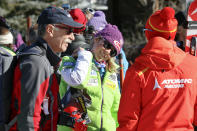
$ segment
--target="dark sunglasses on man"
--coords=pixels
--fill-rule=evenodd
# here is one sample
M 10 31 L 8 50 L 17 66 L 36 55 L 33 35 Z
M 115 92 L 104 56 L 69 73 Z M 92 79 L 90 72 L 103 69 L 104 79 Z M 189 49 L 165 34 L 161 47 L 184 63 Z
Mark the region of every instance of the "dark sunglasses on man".
M 68 35 L 72 33 L 73 33 L 73 31 L 74 29 L 69 27 L 61 26 L 62 25 L 53 24 L 53 26 L 58 28 L 61 29 L 65 29 L 66 31 L 67 36 Z
M 116 50 L 112 44 L 106 40 L 104 40 L 103 48 L 104 47 L 106 49 L 110 49 L 111 51 L 110 50 L 110 55 L 111 57 L 115 57 L 117 54 Z

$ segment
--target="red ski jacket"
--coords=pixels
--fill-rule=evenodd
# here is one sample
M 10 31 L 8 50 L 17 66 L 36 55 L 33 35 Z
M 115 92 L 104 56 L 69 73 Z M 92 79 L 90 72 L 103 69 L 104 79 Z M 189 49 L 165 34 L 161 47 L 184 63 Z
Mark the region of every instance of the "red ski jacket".
M 61 59 L 52 51 L 48 45 L 43 39 L 39 39 L 37 42 L 26 48 L 21 53 L 24 55 L 21 57 L 19 57 L 19 62 L 15 69 L 14 80 L 14 89 L 12 95 L 11 110 L 12 108 L 11 121 L 17 114 L 17 123 L 9 131 L 16 131 L 16 128 L 21 131 L 57 131 L 58 111 L 58 95 L 59 87 L 58 76 L 55 72 L 54 68 L 58 65 Z M 27 55 L 32 53 L 37 55 Z
M 119 126 L 116 131 L 193 131 L 193 125 L 197 125 L 197 99 L 196 101 L 197 93 L 197 71 L 196 67 L 197 63 L 197 58 L 186 53 L 177 47 L 174 41 L 170 41 L 165 39 L 161 37 L 153 37 L 147 44 L 142 51 L 141 55 L 137 58 L 135 62 L 127 71 L 122 91 L 119 109 L 118 114 L 118 118 Z

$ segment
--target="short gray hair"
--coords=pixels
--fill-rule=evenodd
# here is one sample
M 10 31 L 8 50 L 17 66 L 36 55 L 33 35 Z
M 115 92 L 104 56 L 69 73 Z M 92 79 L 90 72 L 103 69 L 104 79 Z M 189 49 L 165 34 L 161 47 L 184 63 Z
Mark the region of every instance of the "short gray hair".
M 46 26 L 49 24 L 42 24 L 38 25 L 38 35 L 39 37 L 43 37 L 46 31 Z

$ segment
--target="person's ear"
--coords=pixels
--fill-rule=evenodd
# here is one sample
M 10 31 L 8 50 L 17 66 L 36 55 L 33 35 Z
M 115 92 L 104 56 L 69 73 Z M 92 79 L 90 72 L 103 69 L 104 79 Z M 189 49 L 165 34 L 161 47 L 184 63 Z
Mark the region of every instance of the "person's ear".
M 94 40 L 95 43 L 97 43 L 101 40 L 100 39 L 99 37 L 95 37 Z
M 54 30 L 54 26 L 50 24 L 49 23 L 46 27 L 46 31 L 52 38 L 53 36 Z

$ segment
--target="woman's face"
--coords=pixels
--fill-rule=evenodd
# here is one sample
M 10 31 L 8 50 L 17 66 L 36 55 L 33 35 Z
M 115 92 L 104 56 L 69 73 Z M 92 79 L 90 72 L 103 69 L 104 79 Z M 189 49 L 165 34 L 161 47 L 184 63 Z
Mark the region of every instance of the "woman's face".
M 115 56 L 116 54 L 116 49 L 111 45 L 113 44 L 111 44 L 105 40 L 101 38 L 96 38 L 95 37 L 93 46 L 92 51 L 96 60 L 99 62 L 106 61 L 110 59 L 110 58 Z

